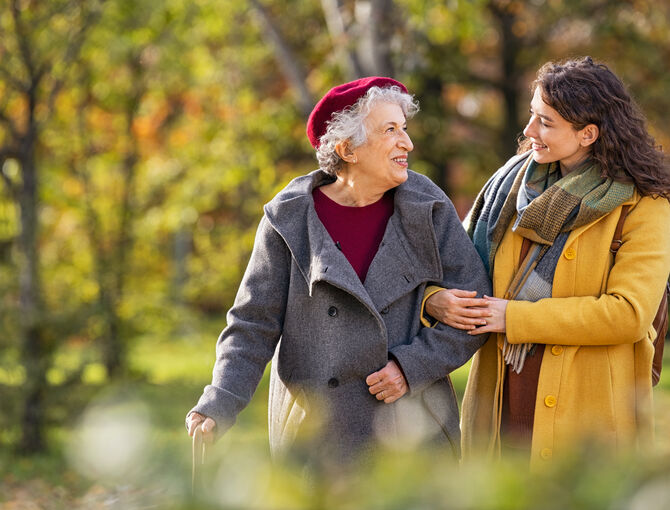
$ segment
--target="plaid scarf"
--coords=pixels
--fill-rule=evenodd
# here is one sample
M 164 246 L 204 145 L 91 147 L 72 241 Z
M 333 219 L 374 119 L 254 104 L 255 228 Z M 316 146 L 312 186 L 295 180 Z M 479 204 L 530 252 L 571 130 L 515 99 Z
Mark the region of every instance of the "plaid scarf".
M 551 297 L 555 268 L 569 234 L 574 229 L 591 222 L 608 213 L 633 196 L 634 184 L 617 182 L 601 176 L 599 168 L 594 162 L 588 161 L 562 178 L 558 163 L 537 164 L 529 152 L 511 159 L 491 177 L 479 194 L 466 220 L 466 228 L 491 277 L 497 249 L 510 223 L 516 215 L 512 230 L 532 242 L 530 249 L 515 274 L 504 298 L 510 300 L 536 301 L 543 298 Z M 532 352 L 534 344 L 510 344 L 505 337 L 503 348 L 504 361 L 518 373 L 522 370 L 526 356 Z

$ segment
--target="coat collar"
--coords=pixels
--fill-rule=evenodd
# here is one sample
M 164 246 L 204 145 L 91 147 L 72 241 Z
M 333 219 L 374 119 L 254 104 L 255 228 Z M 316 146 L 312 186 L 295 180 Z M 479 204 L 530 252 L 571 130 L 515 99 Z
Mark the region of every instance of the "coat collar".
M 445 199 L 436 193 L 436 187 L 425 178 L 411 171 L 407 181 L 396 188 L 394 200 L 394 212 L 388 223 L 378 251 L 370 266 L 364 286 L 342 252 L 338 250 L 316 213 L 312 196 L 313 188 L 332 182 L 334 178 L 319 169 L 307 175 L 296 178 L 270 202 L 264 208 L 266 217 L 272 226 L 284 239 L 312 294 L 315 283 L 323 280 L 355 296 L 371 309 L 381 310 L 423 282 L 442 280 L 442 272 L 438 248 L 433 227 L 432 214 L 434 203 Z
M 634 191 L 633 196 L 615 208 L 611 213 L 600 216 L 595 220 L 587 224 L 581 226 L 571 231 L 563 249 L 566 249 L 576 238 L 580 236 L 586 231 L 606 218 L 615 211 L 618 219 L 622 207 L 625 205 L 630 205 L 634 207 L 642 197 L 636 187 Z

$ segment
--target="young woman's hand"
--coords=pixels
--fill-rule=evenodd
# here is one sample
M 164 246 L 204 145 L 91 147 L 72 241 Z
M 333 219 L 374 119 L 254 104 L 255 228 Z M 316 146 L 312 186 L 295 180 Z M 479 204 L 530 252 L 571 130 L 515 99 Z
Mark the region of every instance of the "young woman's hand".
M 472 335 L 488 333 L 504 333 L 506 330 L 506 309 L 508 300 L 488 296 L 484 296 L 488 303 L 488 309 L 490 313 L 486 320 L 486 324 L 475 328 L 469 331 L 468 334 Z
M 482 326 L 487 323 L 487 319 L 490 315 L 488 308 L 488 300 L 481 298 L 476 298 L 476 292 L 457 289 L 444 289 L 430 296 L 426 302 L 425 309 L 428 314 L 434 318 L 447 325 L 457 329 L 468 330 L 473 330 L 478 326 Z

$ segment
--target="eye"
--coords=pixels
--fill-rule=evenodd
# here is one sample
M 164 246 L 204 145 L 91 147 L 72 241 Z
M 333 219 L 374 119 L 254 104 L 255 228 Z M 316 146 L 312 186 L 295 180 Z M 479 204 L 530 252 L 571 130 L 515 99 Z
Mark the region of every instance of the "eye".
M 395 131 L 395 127 L 391 126 L 392 127 L 388 127 L 386 130 L 387 133 L 393 132 Z
M 543 127 L 551 127 L 542 119 L 543 118 L 538 116 L 539 122 Z M 529 114 L 531 115 L 531 119 L 529 119 L 529 124 L 532 120 L 532 117 L 535 115 L 532 109 L 529 109 Z

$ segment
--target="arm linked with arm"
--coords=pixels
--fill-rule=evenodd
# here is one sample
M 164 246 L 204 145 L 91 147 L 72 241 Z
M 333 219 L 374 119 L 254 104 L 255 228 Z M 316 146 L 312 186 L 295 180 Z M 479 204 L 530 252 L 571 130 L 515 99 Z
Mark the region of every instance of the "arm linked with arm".
M 487 338 L 487 335 L 471 336 L 464 330 L 455 329 L 439 322 L 434 328 L 423 327 L 415 337 L 407 344 L 397 346 L 390 351 L 400 365 L 408 383 L 411 393 L 417 393 L 462 365 L 470 359 Z M 446 201 L 436 203 L 432 217 L 443 274 L 441 287 L 475 290 L 480 295 L 491 293 L 491 284 L 480 258 L 462 226 L 452 204 Z

